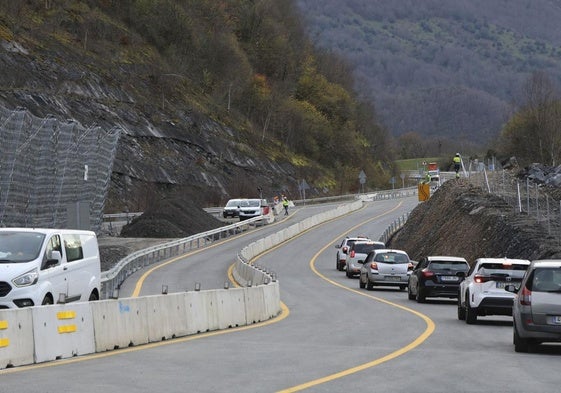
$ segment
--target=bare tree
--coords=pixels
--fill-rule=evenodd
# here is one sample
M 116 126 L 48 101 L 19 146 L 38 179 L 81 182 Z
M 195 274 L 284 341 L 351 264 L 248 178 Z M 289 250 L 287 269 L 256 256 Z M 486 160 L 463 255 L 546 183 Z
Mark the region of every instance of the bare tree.
M 561 143 L 561 133 L 558 131 L 561 124 L 559 94 L 555 89 L 553 83 L 545 72 L 537 72 L 531 75 L 524 88 L 525 105 L 523 110 L 528 116 L 528 124 L 532 126 L 526 130 L 527 134 L 527 143 L 533 145 L 533 152 L 537 155 L 536 159 L 545 164 L 549 164 L 554 166 L 560 161 Z

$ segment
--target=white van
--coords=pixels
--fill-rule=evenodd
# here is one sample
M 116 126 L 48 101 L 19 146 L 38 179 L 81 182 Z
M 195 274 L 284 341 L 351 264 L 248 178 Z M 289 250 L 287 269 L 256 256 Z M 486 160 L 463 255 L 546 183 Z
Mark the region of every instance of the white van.
M 97 238 L 95 232 L 80 230 L 13 228 L 0 228 L 0 309 L 53 304 L 61 300 L 65 302 L 96 300 L 100 299 L 100 284 L 101 266 Z

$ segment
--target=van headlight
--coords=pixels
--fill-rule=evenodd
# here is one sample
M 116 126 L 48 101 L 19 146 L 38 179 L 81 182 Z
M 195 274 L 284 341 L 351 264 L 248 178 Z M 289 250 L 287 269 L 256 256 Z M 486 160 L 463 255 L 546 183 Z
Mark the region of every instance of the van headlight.
M 18 287 L 23 287 L 33 285 L 37 283 L 39 275 L 38 270 L 37 268 L 34 269 L 29 271 L 19 276 L 12 280 L 13 284 Z

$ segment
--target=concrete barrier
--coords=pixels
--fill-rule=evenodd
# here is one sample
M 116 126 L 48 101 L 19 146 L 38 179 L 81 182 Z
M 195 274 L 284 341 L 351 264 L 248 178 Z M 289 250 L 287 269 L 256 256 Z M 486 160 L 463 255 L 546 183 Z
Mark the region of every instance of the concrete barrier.
M 174 294 L 150 296 L 145 297 L 147 318 L 148 334 L 148 338 L 149 342 L 154 342 L 166 340 L 187 335 L 189 334 L 188 325 L 189 316 L 190 316 L 185 299 L 186 297 L 185 293 L 172 293 Z
M 33 331 L 33 339 L 35 350 L 35 362 L 38 363 L 67 358 L 80 355 L 90 354 L 95 352 L 95 342 L 93 318 L 90 303 L 74 303 L 66 305 L 54 305 L 42 307 L 32 307 Z
M 305 220 L 249 245 L 240 251 L 236 260 L 233 275 L 242 288 L 207 290 L 135 298 L 111 299 L 93 302 L 65 304 L 14 310 L 0 310 L 0 368 L 48 361 L 149 343 L 192 334 L 253 324 L 273 318 L 280 313 L 280 285 L 275 276 L 249 264 L 252 258 L 318 224 L 360 208 L 363 202 L 359 201 Z
M 147 323 L 147 302 L 145 298 L 124 298 L 116 300 L 104 300 L 91 303 L 94 325 L 96 352 L 100 352 L 137 345 L 145 344 L 149 342 L 149 331 Z
M 0 315 L 0 368 L 12 367 L 34 363 L 34 348 L 33 329 L 32 310 L 28 308 L 22 309 L 4 310 Z

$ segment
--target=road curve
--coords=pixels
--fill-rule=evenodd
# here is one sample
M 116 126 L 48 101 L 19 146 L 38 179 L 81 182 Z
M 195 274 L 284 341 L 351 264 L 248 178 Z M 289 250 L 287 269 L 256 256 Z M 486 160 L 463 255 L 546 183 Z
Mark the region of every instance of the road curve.
M 254 392 L 297 391 L 326 392 L 361 391 L 474 392 L 502 391 L 515 392 L 548 392 L 556 390 L 559 384 L 557 373 L 561 352 L 559 346 L 545 346 L 536 353 L 525 355 L 515 354 L 512 348 L 512 326 L 508 317 L 490 318 L 475 326 L 469 326 L 457 320 L 453 301 L 441 300 L 420 304 L 408 301 L 406 293 L 395 289 L 361 290 L 356 279 L 349 279 L 335 268 L 335 245 L 343 236 L 361 233 L 377 238 L 394 218 L 413 208 L 417 202 L 413 199 L 372 202 L 357 212 L 317 227 L 260 256 L 257 262 L 274 270 L 280 279 L 281 298 L 286 308 L 282 316 L 264 324 L 195 336 L 52 363 L 0 372 L 1 391 L 40 392 L 120 392 L 124 390 L 138 392 L 210 392 L 227 391 Z M 151 284 L 146 279 L 143 290 L 160 288 L 163 281 L 171 283 L 171 278 L 184 274 L 174 285 L 180 290 L 196 280 L 212 283 L 207 275 L 210 266 L 219 268 L 218 288 L 223 283 L 226 269 L 233 261 L 233 251 L 248 243 L 249 235 L 159 269 L 161 276 Z M 191 264 L 193 258 L 201 259 Z

